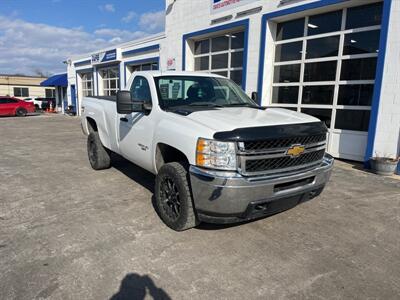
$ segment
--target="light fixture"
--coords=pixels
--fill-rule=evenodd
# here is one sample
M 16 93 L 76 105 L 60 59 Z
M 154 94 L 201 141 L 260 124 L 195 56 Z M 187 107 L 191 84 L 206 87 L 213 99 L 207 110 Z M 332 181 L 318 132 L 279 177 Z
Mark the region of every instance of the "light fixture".
M 357 41 L 353 39 L 352 38 L 350 42 L 353 43 L 357 43 Z
M 309 23 L 308 26 L 309 27 L 313 29 L 318 28 L 318 26 L 311 23 Z

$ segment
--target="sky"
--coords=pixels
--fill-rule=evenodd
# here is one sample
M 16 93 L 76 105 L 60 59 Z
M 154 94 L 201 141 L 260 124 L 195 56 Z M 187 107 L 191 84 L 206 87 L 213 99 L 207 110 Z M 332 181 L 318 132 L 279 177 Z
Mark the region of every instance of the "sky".
M 66 67 L 62 62 L 74 55 L 86 53 L 163 31 L 165 20 L 165 0 L 108 0 L 104 1 L 86 0 L 0 0 L 0 74 L 16 74 L 33 75 L 41 73 L 49 75 L 66 71 Z

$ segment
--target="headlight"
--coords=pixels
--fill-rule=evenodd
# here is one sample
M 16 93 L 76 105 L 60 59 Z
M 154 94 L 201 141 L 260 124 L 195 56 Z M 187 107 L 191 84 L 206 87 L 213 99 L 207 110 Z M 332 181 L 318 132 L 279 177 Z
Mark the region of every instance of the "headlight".
M 212 140 L 207 139 L 199 138 L 197 143 L 196 154 L 196 162 L 197 166 L 216 169 L 227 170 L 237 170 L 236 156 L 236 152 L 235 143 L 231 142 L 224 142 Z

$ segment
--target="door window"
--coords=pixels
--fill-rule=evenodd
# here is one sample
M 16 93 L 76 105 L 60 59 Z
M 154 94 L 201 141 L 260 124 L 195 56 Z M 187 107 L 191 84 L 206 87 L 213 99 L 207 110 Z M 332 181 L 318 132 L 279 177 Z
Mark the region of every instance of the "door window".
M 132 84 L 130 92 L 131 92 L 131 98 L 136 101 L 142 101 L 146 102 L 151 103 L 151 94 L 149 85 L 147 79 L 141 76 L 136 76 Z
M 10 98 L 1 98 L 0 100 L 0 104 L 5 104 L 14 103 L 18 103 L 18 100 Z

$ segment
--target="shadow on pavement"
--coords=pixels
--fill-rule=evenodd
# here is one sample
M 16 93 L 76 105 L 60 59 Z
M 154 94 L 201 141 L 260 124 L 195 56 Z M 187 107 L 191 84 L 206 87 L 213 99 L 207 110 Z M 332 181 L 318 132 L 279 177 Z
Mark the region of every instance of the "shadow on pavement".
M 44 115 L 44 113 L 36 112 L 34 113 L 28 113 L 25 117 L 13 116 L 8 116 L 10 115 L 4 116 L 0 116 L 1 119 L 22 119 L 30 117 L 35 117 Z
M 125 276 L 121 283 L 119 291 L 110 298 L 110 300 L 124 300 L 133 299 L 138 300 L 145 299 L 147 295 L 151 296 L 154 299 L 172 299 L 163 289 L 156 286 L 151 278 L 147 275 L 142 276 L 136 273 L 130 273 Z
M 113 153 L 112 156 L 112 167 L 113 167 L 137 183 L 141 185 L 152 193 L 154 193 L 155 176 L 151 173 L 134 164 L 117 154 Z

